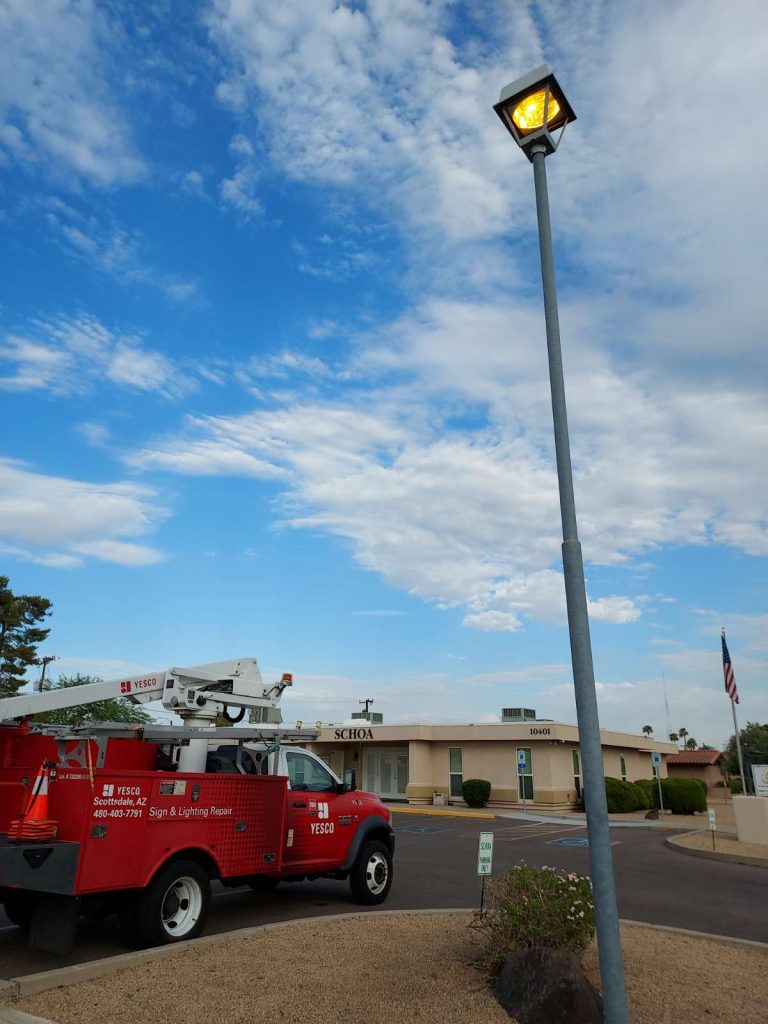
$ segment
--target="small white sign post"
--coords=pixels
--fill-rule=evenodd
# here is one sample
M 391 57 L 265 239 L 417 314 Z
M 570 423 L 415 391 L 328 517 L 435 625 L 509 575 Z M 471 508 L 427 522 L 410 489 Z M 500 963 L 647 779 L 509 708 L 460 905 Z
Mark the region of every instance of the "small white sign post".
M 480 911 L 482 914 L 484 905 L 484 900 L 485 878 L 492 873 L 493 852 L 494 832 L 481 832 L 479 836 L 478 856 L 477 865 L 477 873 L 481 878 L 481 888 Z
M 660 809 L 660 817 L 663 822 L 663 803 L 661 781 L 661 774 L 662 756 L 660 752 L 656 751 L 652 751 L 652 764 L 655 770 L 657 779 L 659 799 Z
M 708 829 L 710 830 L 712 835 L 713 851 L 715 851 L 716 812 L 712 809 L 708 809 Z
M 525 775 L 527 763 L 525 749 L 518 749 L 517 755 L 518 761 L 518 769 L 519 783 L 522 794 L 523 802 L 523 807 L 524 815 L 526 812 Z

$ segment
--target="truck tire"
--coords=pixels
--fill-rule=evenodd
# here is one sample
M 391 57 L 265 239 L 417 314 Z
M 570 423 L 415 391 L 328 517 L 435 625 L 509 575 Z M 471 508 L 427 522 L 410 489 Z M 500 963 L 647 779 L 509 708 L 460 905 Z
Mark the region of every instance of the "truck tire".
M 392 857 L 388 848 L 382 841 L 370 840 L 363 844 L 349 875 L 350 886 L 353 898 L 356 902 L 366 905 L 380 904 L 386 899 L 392 883 L 393 873 Z
M 207 872 L 195 861 L 179 860 L 168 863 L 159 870 L 150 884 L 143 892 L 136 907 L 135 918 L 136 933 L 142 944 L 147 946 L 162 945 L 194 938 L 199 935 L 204 926 L 210 906 L 210 882 Z
M 3 897 L 4 908 L 6 915 L 13 924 L 26 931 L 30 929 L 31 918 L 33 907 L 33 896 L 27 893 L 6 891 Z

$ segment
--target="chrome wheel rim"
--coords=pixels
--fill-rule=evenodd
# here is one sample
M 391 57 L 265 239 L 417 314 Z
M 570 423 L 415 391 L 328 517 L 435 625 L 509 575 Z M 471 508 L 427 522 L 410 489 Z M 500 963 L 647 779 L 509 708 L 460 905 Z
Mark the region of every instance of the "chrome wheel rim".
M 172 883 L 167 890 L 162 903 L 162 927 L 169 936 L 183 936 L 192 930 L 199 919 L 202 908 L 202 894 L 199 884 L 193 877 L 183 876 Z
M 370 857 L 366 866 L 366 882 L 368 889 L 372 894 L 377 895 L 384 891 L 388 881 L 389 875 L 389 867 L 386 859 L 383 854 L 379 852 L 375 852 Z

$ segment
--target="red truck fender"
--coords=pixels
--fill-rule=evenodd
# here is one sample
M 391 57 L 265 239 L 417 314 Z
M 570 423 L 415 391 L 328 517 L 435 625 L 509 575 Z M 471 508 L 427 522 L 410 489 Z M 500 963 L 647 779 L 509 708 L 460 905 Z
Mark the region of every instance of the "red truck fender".
M 352 868 L 356 861 L 362 845 L 369 840 L 378 840 L 384 843 L 388 848 L 391 856 L 394 854 L 395 840 L 394 832 L 389 822 L 379 815 L 372 815 L 362 821 L 351 843 L 341 870 L 348 871 Z

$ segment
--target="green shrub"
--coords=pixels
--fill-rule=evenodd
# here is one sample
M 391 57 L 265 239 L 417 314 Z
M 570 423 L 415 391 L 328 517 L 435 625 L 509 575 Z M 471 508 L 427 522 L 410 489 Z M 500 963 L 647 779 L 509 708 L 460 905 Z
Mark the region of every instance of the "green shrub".
M 485 964 L 494 975 L 498 972 L 509 953 L 522 948 L 538 948 L 580 950 L 590 944 L 595 932 L 594 907 L 590 878 L 572 873 L 560 873 L 554 868 L 545 866 L 540 868 L 521 863 L 497 877 L 488 879 L 486 886 L 487 911 L 475 914 L 474 925 L 485 935 Z
M 644 788 L 640 786 L 635 782 L 628 783 L 633 787 L 636 795 L 639 810 L 646 810 L 653 806 L 652 801 Z
M 723 779 L 719 780 L 715 783 L 715 788 L 725 788 L 725 783 Z
M 631 783 L 607 776 L 605 780 L 608 809 L 608 813 L 629 813 L 640 809 L 641 797 L 640 791 Z
M 635 781 L 634 785 L 642 790 L 645 796 L 647 808 L 658 808 L 659 803 L 658 790 L 658 785 L 656 779 L 644 779 Z
M 702 787 L 705 795 L 705 801 L 708 794 L 708 784 L 704 780 L 700 779 L 694 780 Z
M 689 814 L 706 810 L 706 794 L 698 780 L 678 777 L 662 779 L 662 789 L 664 809 L 675 814 Z
M 472 807 L 485 807 L 490 796 L 491 788 L 491 782 L 481 779 L 466 779 L 462 785 L 462 795 L 465 802 Z
M 729 787 L 730 785 L 730 792 L 733 794 L 741 794 L 743 791 L 743 786 L 741 778 L 735 778 L 730 780 Z

